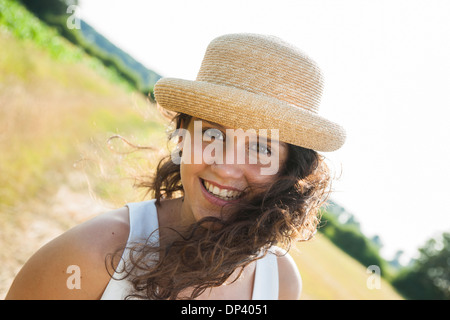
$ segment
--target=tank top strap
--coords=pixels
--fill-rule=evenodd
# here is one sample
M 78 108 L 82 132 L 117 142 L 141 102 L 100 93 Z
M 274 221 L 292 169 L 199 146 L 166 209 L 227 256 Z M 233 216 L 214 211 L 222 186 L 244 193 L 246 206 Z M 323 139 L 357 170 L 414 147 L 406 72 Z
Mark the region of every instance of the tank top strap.
M 256 266 L 254 282 L 252 300 L 278 300 L 279 290 L 279 282 L 278 265 L 277 256 L 272 248 L 270 248 L 267 253 L 264 257 L 256 261 Z
M 131 293 L 132 285 L 127 279 L 123 279 L 124 275 L 120 272 L 123 270 L 129 270 L 127 264 L 129 260 L 131 252 L 130 247 L 137 243 L 145 244 L 151 243 L 159 246 L 159 228 L 157 212 L 154 199 L 147 201 L 127 204 L 129 211 L 129 218 L 130 224 L 129 235 L 126 247 L 123 252 L 121 259 L 117 267 L 117 272 L 114 273 L 101 297 L 102 300 L 123 300 Z
M 157 212 L 155 203 L 155 199 L 152 200 L 134 203 L 130 203 L 126 205 L 129 209 L 130 229 L 129 234 L 128 243 L 141 243 L 146 242 L 154 244 L 159 246 L 159 232 L 158 230 L 159 226 Z

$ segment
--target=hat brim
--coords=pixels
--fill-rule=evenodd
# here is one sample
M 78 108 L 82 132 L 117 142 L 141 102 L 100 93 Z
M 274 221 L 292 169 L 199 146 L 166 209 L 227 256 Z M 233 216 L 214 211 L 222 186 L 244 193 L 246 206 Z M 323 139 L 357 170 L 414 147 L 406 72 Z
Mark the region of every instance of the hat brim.
M 154 91 L 156 101 L 162 107 L 169 110 L 183 113 L 232 128 L 240 128 L 244 130 L 253 129 L 258 130 L 266 128 L 270 134 L 270 129 L 279 129 L 279 140 L 291 144 L 318 151 L 328 152 L 337 150 L 344 144 L 346 136 L 343 127 L 314 113 L 292 105 L 272 97 L 253 93 L 233 87 L 215 84 L 208 82 L 194 81 L 172 78 L 162 78 L 155 84 Z

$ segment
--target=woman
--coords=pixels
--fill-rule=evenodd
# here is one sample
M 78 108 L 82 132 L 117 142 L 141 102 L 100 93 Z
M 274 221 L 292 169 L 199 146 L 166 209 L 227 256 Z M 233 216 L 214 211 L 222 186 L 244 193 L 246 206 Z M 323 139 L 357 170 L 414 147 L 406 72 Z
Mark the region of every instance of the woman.
M 121 299 L 128 298 L 163 299 L 298 299 L 301 291 L 301 279 L 295 264 L 286 251 L 294 241 L 309 239 L 316 230 L 319 209 L 328 195 L 330 176 L 322 157 L 316 151 L 332 151 L 341 147 L 346 137 L 343 128 L 317 114 L 323 84 L 320 70 L 314 62 L 298 49 L 275 37 L 251 34 L 231 34 L 214 39 L 207 49 L 196 81 L 163 78 L 155 86 L 155 97 L 161 107 L 177 113 L 174 119 L 179 144 L 174 153 L 161 161 L 153 178 L 143 180 L 141 185 L 153 192 L 154 200 L 135 203 L 99 216 L 70 230 L 43 247 L 26 263 L 16 278 L 6 298 L 15 299 L 34 298 L 45 299 Z M 74 279 L 68 268 L 78 271 L 79 279 Z

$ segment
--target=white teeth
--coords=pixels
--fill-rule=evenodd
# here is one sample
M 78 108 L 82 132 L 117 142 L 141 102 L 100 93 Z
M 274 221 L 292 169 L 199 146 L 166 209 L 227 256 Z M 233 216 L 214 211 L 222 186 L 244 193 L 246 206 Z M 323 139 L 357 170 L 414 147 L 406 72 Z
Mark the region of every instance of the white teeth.
M 204 185 L 207 190 L 211 193 L 220 198 L 226 200 L 232 200 L 238 198 L 242 193 L 238 191 L 231 190 L 225 189 L 220 189 L 219 187 L 215 186 L 208 182 L 204 180 L 203 181 Z
M 228 193 L 227 190 L 222 190 L 224 189 L 220 190 L 219 195 L 222 197 L 227 197 Z

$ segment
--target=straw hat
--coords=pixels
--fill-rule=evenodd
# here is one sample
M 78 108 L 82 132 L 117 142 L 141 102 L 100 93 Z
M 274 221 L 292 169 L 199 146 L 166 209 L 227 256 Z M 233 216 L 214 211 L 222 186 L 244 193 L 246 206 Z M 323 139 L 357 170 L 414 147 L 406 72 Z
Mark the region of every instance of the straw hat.
M 338 124 L 328 120 L 318 114 L 319 105 L 323 88 L 322 74 L 316 63 L 300 50 L 276 37 L 253 34 L 229 34 L 214 39 L 208 46 L 197 77 L 195 81 L 171 78 L 161 78 L 154 87 L 155 97 L 160 106 L 168 110 L 185 113 L 202 119 L 218 123 L 231 128 L 254 129 L 278 129 L 280 141 L 319 151 L 333 151 L 341 147 L 345 140 L 345 130 Z

